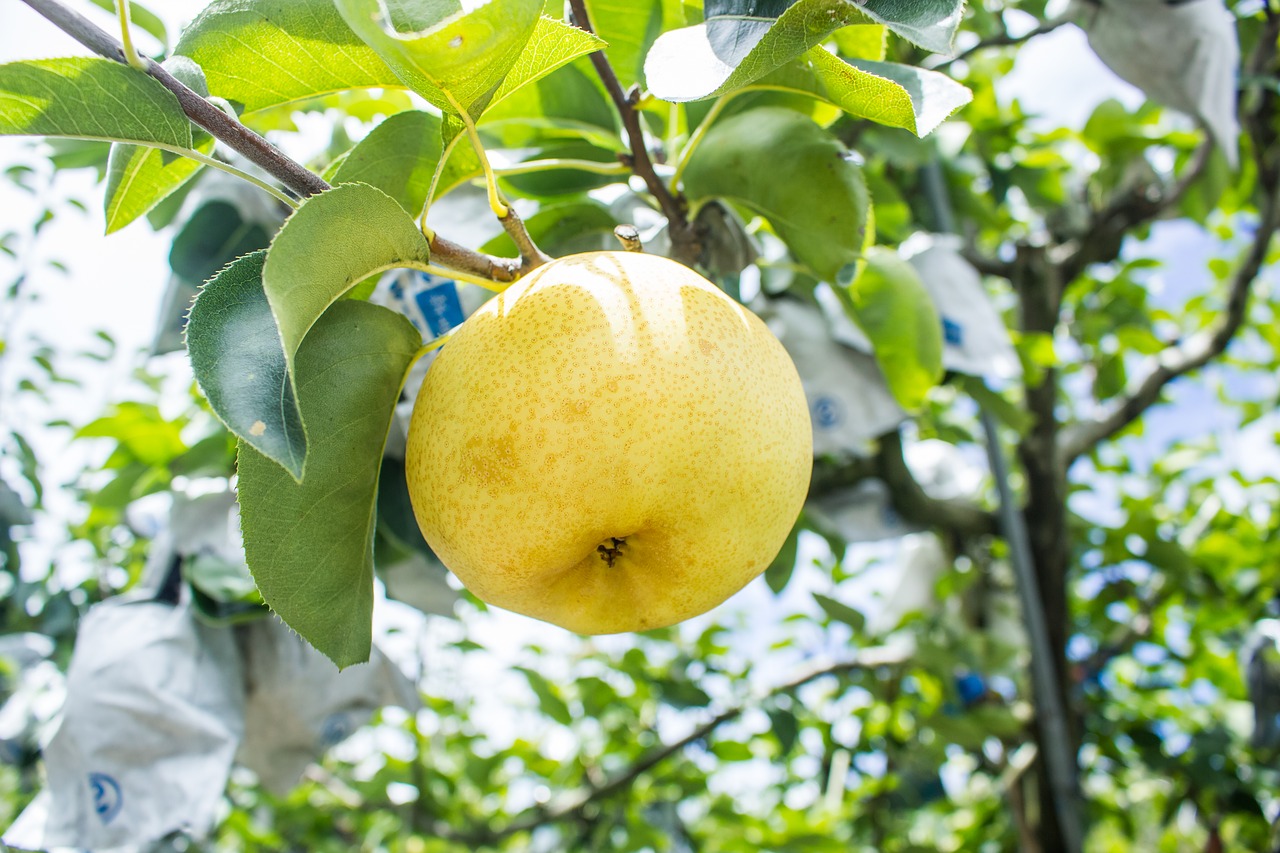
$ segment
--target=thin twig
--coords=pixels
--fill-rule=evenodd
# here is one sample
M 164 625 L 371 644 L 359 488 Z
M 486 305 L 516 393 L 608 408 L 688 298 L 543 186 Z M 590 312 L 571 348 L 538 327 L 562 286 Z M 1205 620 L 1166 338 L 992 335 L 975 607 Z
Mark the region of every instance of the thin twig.
M 999 47 L 1007 47 L 1019 45 L 1033 38 L 1053 31 L 1070 21 L 1070 17 L 1064 16 L 1044 22 L 1032 30 L 1017 36 L 1010 35 L 1007 30 L 1003 34 L 991 37 L 980 41 L 969 48 L 935 66 L 935 68 L 940 68 L 966 59 L 978 52 Z
M 639 91 L 635 88 L 628 94 L 624 90 L 603 49 L 590 53 L 590 59 L 598 75 L 615 104 L 623 123 L 630 145 L 632 171 L 642 179 L 669 222 L 673 253 L 677 259 L 687 264 L 695 262 L 700 251 L 695 228 L 688 220 L 686 205 L 657 174 L 647 149 L 638 109 Z M 574 23 L 585 32 L 594 33 L 584 0 L 569 0 Z
M 508 204 L 506 208 L 506 216 L 499 216 L 499 221 L 508 235 L 516 245 L 522 262 L 520 272 L 525 273 L 554 259 L 538 247 L 529 233 L 523 221 L 512 205 Z

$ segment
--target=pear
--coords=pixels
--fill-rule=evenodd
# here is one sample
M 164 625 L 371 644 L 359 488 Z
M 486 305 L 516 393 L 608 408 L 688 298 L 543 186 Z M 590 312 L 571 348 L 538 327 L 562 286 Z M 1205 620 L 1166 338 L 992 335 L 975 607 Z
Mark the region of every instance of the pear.
M 805 500 L 812 466 L 812 435 L 805 395 L 792 360 L 762 321 L 698 274 L 672 260 L 637 252 L 594 252 L 562 258 L 540 267 L 483 306 L 454 333 L 424 377 L 413 411 L 406 449 L 406 476 L 417 521 L 432 549 L 469 590 L 485 602 L 586 634 L 643 631 L 673 624 L 710 610 L 759 575 L 779 552 Z

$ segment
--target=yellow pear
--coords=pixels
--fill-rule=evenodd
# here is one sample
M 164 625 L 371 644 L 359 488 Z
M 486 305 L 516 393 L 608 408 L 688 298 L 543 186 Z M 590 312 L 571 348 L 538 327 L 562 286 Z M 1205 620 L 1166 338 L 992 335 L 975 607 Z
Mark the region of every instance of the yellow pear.
M 417 522 L 440 558 L 480 600 L 587 634 L 648 630 L 682 621 L 717 606 L 764 570 L 781 548 L 805 500 L 812 466 L 811 429 L 803 388 L 789 356 L 760 319 L 687 267 L 658 256 L 626 252 L 595 252 L 566 257 L 540 267 L 483 306 L 456 331 L 430 368 L 417 397 L 407 441 L 407 479 Z

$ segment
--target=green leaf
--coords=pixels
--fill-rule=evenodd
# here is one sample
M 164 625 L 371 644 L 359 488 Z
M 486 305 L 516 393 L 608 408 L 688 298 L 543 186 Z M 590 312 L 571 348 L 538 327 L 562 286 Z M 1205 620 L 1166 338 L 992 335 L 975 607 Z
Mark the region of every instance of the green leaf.
M 710 750 L 720 761 L 733 762 L 751 760 L 754 756 L 750 746 L 745 743 L 734 741 L 718 741 L 710 745 Z
M 442 130 L 440 117 L 419 111 L 406 111 L 386 118 L 352 149 L 331 179 L 336 184 L 360 182 L 375 187 L 393 198 L 411 215 L 416 215 L 422 210 L 441 155 Z M 482 174 L 474 149 L 467 145 L 454 145 L 436 191 L 437 198 L 463 181 Z
M 665 33 L 657 39 L 646 58 L 645 75 L 651 93 L 664 100 L 687 101 L 712 97 L 741 88 L 772 72 L 818 45 L 839 28 L 867 21 L 858 5 L 848 0 L 799 0 L 775 19 L 728 8 L 719 12 L 708 9 L 706 22 Z
M 938 72 L 912 66 L 895 63 L 854 60 L 849 67 L 890 80 L 902 87 L 908 93 L 914 116 L 914 127 L 906 127 L 922 137 L 928 134 L 958 109 L 972 100 L 973 94 L 967 87 Z
M 251 113 L 302 99 L 358 88 L 403 88 L 406 84 L 377 52 L 354 33 L 331 0 L 215 0 L 184 31 L 174 51 L 197 61 L 205 70 L 211 90 Z M 599 40 L 558 20 L 538 18 L 523 50 L 515 58 L 492 99 L 494 104 L 598 45 Z
M 643 81 L 645 58 L 653 44 L 662 32 L 684 25 L 683 12 L 679 3 L 665 0 L 586 0 L 586 7 L 593 28 L 607 45 L 607 56 L 624 91 Z
M 174 95 L 155 79 L 130 67 L 106 59 L 77 57 L 59 59 L 24 61 L 0 65 L 0 135 L 35 135 L 142 143 L 162 147 L 190 149 L 192 142 L 191 125 Z
M 199 208 L 183 226 L 171 246 L 169 262 L 175 274 L 186 281 L 194 284 L 203 282 L 232 260 L 253 251 L 266 247 L 270 238 L 262 224 L 245 220 L 237 208 L 226 201 L 214 200 Z
M 306 98 L 349 89 L 403 85 L 377 54 L 351 31 L 330 0 L 215 0 L 186 27 L 174 51 L 193 59 L 203 68 L 212 92 L 251 112 Z
M 157 149 L 120 143 L 114 143 L 108 161 L 105 197 L 106 233 L 110 234 L 151 211 L 154 207 L 196 175 L 202 167 L 200 162 Z M 197 65 L 186 57 L 174 56 L 161 63 L 173 76 L 202 96 L 209 96 L 203 73 Z M 213 138 L 201 130 L 194 133 L 192 147 L 206 156 L 212 153 L 215 143 Z
M 270 248 L 263 272 L 264 289 L 279 327 L 287 362 L 292 366 L 294 356 L 310 328 L 333 303 L 359 281 L 394 267 L 424 267 L 430 260 L 429 246 L 413 218 L 392 198 L 376 188 L 362 184 L 344 184 L 307 199 L 285 223 Z
M 862 631 L 865 625 L 865 617 L 857 610 L 835 599 L 825 595 L 814 593 L 814 599 L 830 619 L 848 625 L 856 631 Z
M 158 40 L 161 44 L 163 52 L 168 50 L 168 34 L 167 29 L 162 19 L 148 9 L 134 2 L 129 2 L 130 18 L 133 25 L 140 28 Z M 114 14 L 117 10 L 117 0 L 89 0 L 96 6 Z
M 799 727 L 796 715 L 790 709 L 774 708 L 767 711 L 771 724 L 772 731 L 779 743 L 781 757 L 787 757 L 794 747 L 799 735 Z
M 832 281 L 840 270 L 859 258 L 869 230 L 867 189 L 859 167 L 852 162 L 840 142 L 803 115 L 781 107 L 761 107 L 720 120 L 710 128 L 690 158 L 684 173 L 683 189 L 692 203 L 712 198 L 723 198 L 742 204 L 767 217 L 797 259 L 821 278 Z
M 847 59 L 862 59 L 881 61 L 885 58 L 887 46 L 887 28 L 878 24 L 856 24 L 837 30 L 833 35 L 838 50 L 841 56 Z
M 475 118 L 487 107 L 500 84 L 518 61 L 536 26 L 543 0 L 494 0 L 460 13 L 454 4 L 397 4 L 389 10 L 382 0 L 336 0 L 337 9 L 353 32 L 377 52 L 403 83 L 441 110 L 456 115 L 465 111 Z
M 921 407 L 929 391 L 942 379 L 943 326 L 931 298 L 913 267 L 891 250 L 884 247 L 872 247 L 866 251 L 864 268 L 851 284 L 841 283 L 835 289 L 850 316 L 871 340 L 877 362 L 894 397 L 905 410 L 914 411 Z
M 764 573 L 765 580 L 770 589 L 776 594 L 781 594 L 792 576 L 798 556 L 798 541 L 801 528 L 800 520 L 797 520 L 781 549 Z
M 421 336 L 402 315 L 369 303 L 347 300 L 335 305 L 319 319 L 296 355 L 297 394 L 304 420 L 311 425 L 306 480 L 300 484 L 275 463 L 242 441 L 239 451 L 238 490 L 247 562 L 266 603 L 293 629 L 342 668 L 368 659 L 371 646 L 374 512 L 381 458 L 402 379 L 421 344 Z
M 110 438 L 115 440 L 135 458 L 149 466 L 162 466 L 188 449 L 181 437 L 181 424 L 164 418 L 155 405 L 126 402 L 115 405 L 108 415 L 98 418 L 76 431 L 76 437 Z
M 964 0 L 866 0 L 859 4 L 862 11 L 872 20 L 883 24 L 896 34 L 928 50 L 940 53 L 951 53 L 954 36 L 963 14 Z
M 491 105 L 499 103 L 528 84 L 537 81 L 577 58 L 593 52 L 604 47 L 606 42 L 601 38 L 586 32 L 578 27 L 543 16 L 538 18 L 528 41 L 504 78 L 492 100 Z
M 881 124 L 916 131 L 916 118 L 909 93 L 896 82 L 868 72 L 847 63 L 818 46 L 794 61 L 752 83 L 752 87 L 800 92 L 833 104 L 851 115 L 871 120 Z
M 296 479 L 301 479 L 307 444 L 302 418 L 287 366 L 279 333 L 262 285 L 262 271 L 267 252 L 259 251 L 236 260 L 205 285 L 192 306 L 187 327 L 187 347 L 195 379 L 216 415 L 239 439 L 283 467 Z
M 166 158 L 162 150 L 118 143 L 112 146 L 108 164 L 107 184 L 105 194 L 106 233 L 113 233 L 146 214 L 167 197 L 196 175 L 203 166 L 198 161 L 184 157 Z M 202 141 L 194 149 L 206 155 L 211 155 L 215 144 L 213 137 L 204 135 Z
M 594 71 L 585 60 L 564 67 L 492 105 L 485 113 L 480 128 L 485 136 L 498 142 L 500 147 L 515 148 L 543 145 L 549 140 L 584 140 L 600 147 L 625 150 L 619 134 L 617 111 L 594 77 Z
M 536 671 L 525 667 L 515 667 L 516 670 L 524 675 L 537 698 L 542 712 L 552 719 L 561 724 L 567 726 L 571 724 L 573 719 L 570 709 L 555 687 L 542 675 Z

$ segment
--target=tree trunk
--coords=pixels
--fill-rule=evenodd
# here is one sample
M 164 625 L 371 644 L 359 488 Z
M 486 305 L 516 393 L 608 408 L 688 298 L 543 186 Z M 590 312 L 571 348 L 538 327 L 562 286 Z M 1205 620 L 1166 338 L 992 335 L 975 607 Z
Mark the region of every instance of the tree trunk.
M 1026 386 L 1027 404 L 1036 421 L 1017 449 L 1026 477 L 1027 501 L 1024 512 L 1032 558 L 1039 585 L 1040 600 L 1053 656 L 1059 706 L 1066 711 L 1071 756 L 1077 755 L 1081 738 L 1078 718 L 1071 711 L 1066 649 L 1071 625 L 1067 593 L 1067 578 L 1070 550 L 1067 525 L 1065 472 L 1061 470 L 1057 450 L 1059 425 L 1056 413 L 1058 386 L 1056 371 L 1046 370 L 1039 384 Z M 1061 282 L 1043 252 L 1036 248 L 1023 248 L 1014 282 L 1020 297 L 1023 332 L 1052 335 L 1057 324 L 1061 301 Z M 1036 776 L 1039 802 L 1038 840 L 1042 853 L 1069 853 L 1070 849 L 1060 825 L 1054 792 L 1047 770 L 1044 735 L 1038 726 L 1036 735 L 1041 747 Z M 1044 707 L 1047 697 L 1036 696 L 1036 707 Z

